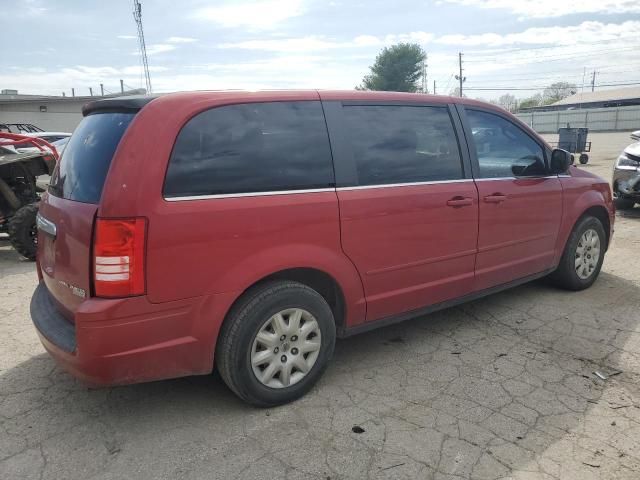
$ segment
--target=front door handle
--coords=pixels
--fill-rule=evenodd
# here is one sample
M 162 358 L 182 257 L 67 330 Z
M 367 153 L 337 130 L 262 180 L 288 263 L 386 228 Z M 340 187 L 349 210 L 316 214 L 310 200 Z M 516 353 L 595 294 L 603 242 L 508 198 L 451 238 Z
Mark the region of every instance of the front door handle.
M 456 207 L 469 206 L 473 204 L 473 200 L 471 198 L 459 196 L 457 196 L 452 198 L 446 202 L 447 206 Z
M 489 195 L 484 197 L 484 201 L 488 203 L 500 203 L 506 200 L 507 196 L 501 193 L 495 193 L 491 195 Z

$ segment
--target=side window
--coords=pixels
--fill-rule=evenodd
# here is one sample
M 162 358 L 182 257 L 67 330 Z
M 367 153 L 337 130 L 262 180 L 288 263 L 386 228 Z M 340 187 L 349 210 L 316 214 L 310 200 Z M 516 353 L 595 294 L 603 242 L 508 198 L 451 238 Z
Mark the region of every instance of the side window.
M 245 193 L 322 188 L 334 186 L 334 178 L 331 152 L 322 107 L 318 101 L 300 102 L 274 102 L 232 105 L 210 109 L 195 116 L 180 131 L 172 152 L 165 181 L 164 193 L 166 197 Z
M 472 132 L 478 158 L 481 178 L 496 178 L 520 176 L 534 176 L 545 175 L 546 171 L 543 148 L 521 129 L 513 123 L 497 115 L 480 111 L 467 109 L 466 113 Z
M 343 106 L 343 112 L 356 165 L 359 185 L 375 185 L 459 179 L 463 178 L 462 162 L 455 132 L 447 107 L 399 106 Z

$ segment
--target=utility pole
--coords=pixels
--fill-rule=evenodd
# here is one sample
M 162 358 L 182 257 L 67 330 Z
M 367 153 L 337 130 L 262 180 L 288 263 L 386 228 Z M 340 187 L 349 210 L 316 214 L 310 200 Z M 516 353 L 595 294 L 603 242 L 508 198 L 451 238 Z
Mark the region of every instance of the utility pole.
M 463 54 L 461 51 L 459 54 L 459 75 L 454 76 L 459 82 L 459 96 L 463 98 L 463 84 L 466 80 L 466 77 L 463 77 L 462 72 L 463 74 L 463 69 L 462 65 L 463 63 L 462 58 Z
M 71 89 L 72 97 L 75 97 L 75 89 L 72 87 Z
M 124 93 L 124 84 L 123 79 L 120 79 L 121 94 L 122 93 Z
M 592 74 L 591 89 L 591 90 L 593 93 L 595 89 L 595 85 L 596 75 L 597 73 L 595 69 Z
M 436 80 L 434 80 L 433 83 L 433 93 L 435 96 L 436 92 Z
M 422 62 L 422 82 L 421 91 L 424 95 L 428 93 L 428 86 L 427 71 L 428 63 L 427 65 L 428 56 L 429 55 L 425 54 L 425 58 Z
M 89 87 L 90 96 L 93 96 L 93 92 L 92 87 Z
M 102 96 L 104 96 L 104 87 L 103 83 L 100 83 L 101 95 Z
M 148 94 L 152 94 L 152 89 L 149 70 L 143 29 L 141 11 L 141 4 L 139 0 L 133 0 L 134 9 L 133 12 L 134 19 L 137 25 L 139 45 L 142 61 L 146 86 L 146 90 Z

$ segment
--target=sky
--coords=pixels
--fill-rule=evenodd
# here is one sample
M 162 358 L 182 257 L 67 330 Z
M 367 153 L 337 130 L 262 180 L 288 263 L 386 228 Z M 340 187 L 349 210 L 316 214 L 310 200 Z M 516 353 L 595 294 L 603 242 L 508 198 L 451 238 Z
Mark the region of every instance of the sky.
M 471 97 L 491 99 L 508 92 L 520 98 L 532 95 L 554 81 L 568 81 L 588 91 L 594 69 L 597 85 L 640 83 L 640 0 L 388 0 L 384 1 L 314 0 L 142 0 L 142 12 L 153 93 L 186 90 L 225 89 L 277 89 L 288 88 L 351 89 L 360 83 L 381 48 L 400 42 L 418 42 L 428 54 L 427 75 L 430 93 L 435 79 L 437 94 L 450 93 L 456 85 L 458 52 L 462 52 L 466 94 Z M 97 92 L 103 82 L 106 92 L 118 92 L 121 77 L 128 88 L 144 87 L 132 7 L 130 0 L 0 0 L 3 22 L 0 36 L 4 45 L 0 67 L 0 88 L 18 89 L 20 93 L 57 95 L 75 88 L 76 95 L 88 95 L 90 86 Z

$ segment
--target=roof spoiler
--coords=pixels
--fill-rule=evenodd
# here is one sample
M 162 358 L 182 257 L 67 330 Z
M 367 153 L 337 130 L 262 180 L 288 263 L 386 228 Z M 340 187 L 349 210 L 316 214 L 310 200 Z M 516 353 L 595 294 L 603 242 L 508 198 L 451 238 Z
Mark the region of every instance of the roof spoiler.
M 135 113 L 142 109 L 145 105 L 154 100 L 158 96 L 148 95 L 132 95 L 130 96 L 125 96 L 103 99 L 87 103 L 82 108 L 82 113 L 84 117 L 95 113 Z

